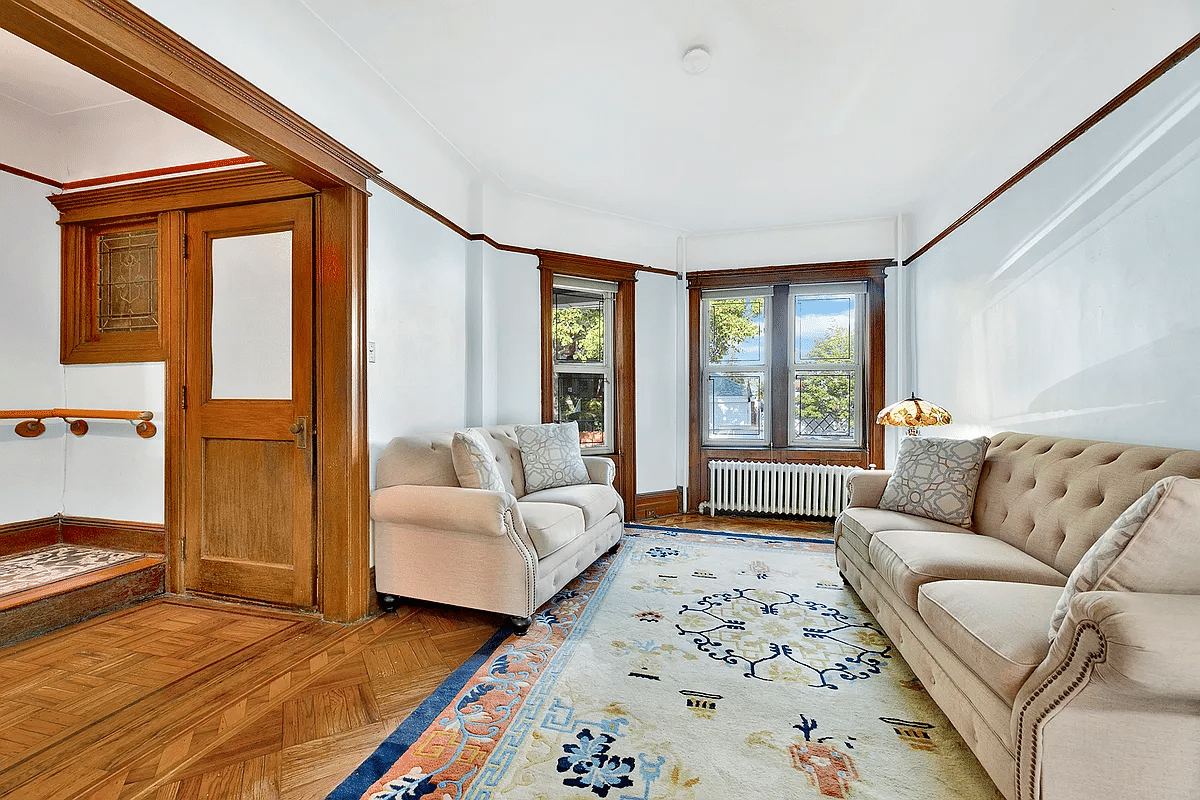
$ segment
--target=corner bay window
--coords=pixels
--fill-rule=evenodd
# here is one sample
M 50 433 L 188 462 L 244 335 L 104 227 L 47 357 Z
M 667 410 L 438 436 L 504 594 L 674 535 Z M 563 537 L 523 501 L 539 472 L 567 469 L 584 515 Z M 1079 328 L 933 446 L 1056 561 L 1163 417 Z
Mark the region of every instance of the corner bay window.
M 565 276 L 554 276 L 552 330 L 553 378 L 552 384 L 554 420 L 561 422 L 575 421 L 579 425 L 581 448 L 587 451 L 601 453 L 613 451 L 613 405 L 612 398 L 613 376 L 613 302 L 618 286 L 612 282 Z
M 884 402 L 884 271 L 895 263 L 889 259 L 878 259 L 696 271 L 688 274 L 690 397 L 688 508 L 694 511 L 708 493 L 708 463 L 713 460 L 741 460 L 787 463 L 813 463 L 863 467 L 883 461 L 884 431 L 872 421 Z

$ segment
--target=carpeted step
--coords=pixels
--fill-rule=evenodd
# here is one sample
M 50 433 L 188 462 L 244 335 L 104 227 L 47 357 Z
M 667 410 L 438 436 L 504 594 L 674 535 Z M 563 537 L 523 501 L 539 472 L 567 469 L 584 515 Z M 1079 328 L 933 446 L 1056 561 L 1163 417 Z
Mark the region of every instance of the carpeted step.
M 162 556 L 64 544 L 55 545 L 0 558 L 0 646 L 37 635 L 160 595 L 164 592 L 165 564 Z

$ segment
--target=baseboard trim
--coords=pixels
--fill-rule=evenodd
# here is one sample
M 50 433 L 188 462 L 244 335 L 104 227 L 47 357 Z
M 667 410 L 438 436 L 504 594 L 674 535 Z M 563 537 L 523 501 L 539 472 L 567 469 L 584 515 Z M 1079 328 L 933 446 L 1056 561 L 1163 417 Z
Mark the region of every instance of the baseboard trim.
M 683 490 L 680 485 L 674 489 L 640 494 L 636 496 L 634 519 L 638 520 L 658 517 L 681 513 L 683 509 Z
M 59 543 L 66 543 L 106 547 L 150 554 L 165 555 L 166 540 L 165 525 L 160 524 L 96 518 L 77 517 L 59 514 L 51 517 L 0 524 L 0 557 Z
M 60 519 L 56 516 L 30 520 L 0 524 L 0 557 L 36 549 L 58 543 L 60 539 Z
M 60 519 L 61 542 L 66 543 L 97 546 L 162 555 L 166 554 L 166 532 L 163 524 L 68 516 L 62 515 Z

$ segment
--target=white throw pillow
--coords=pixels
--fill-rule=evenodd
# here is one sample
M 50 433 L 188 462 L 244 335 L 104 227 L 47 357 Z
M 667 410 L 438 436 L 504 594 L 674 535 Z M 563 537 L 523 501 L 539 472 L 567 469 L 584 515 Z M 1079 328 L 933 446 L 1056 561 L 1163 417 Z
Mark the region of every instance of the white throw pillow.
M 1072 598 L 1078 593 L 1090 591 L 1136 591 L 1160 593 L 1195 593 L 1200 589 L 1200 480 L 1170 475 L 1161 479 L 1144 495 L 1123 512 L 1082 557 L 1071 573 L 1052 616 L 1049 637 L 1053 642 L 1067 615 Z
M 908 436 L 901 439 L 896 466 L 886 485 L 878 508 L 907 513 L 965 527 L 970 527 L 979 476 L 990 440 L 987 436 L 964 440 L 930 437 Z
M 460 485 L 465 488 L 478 488 L 493 491 L 508 491 L 496 462 L 496 458 L 480 431 L 473 429 L 454 432 L 451 448 L 451 457 Z
M 515 425 L 515 431 L 523 465 L 527 493 L 554 487 L 589 483 L 590 479 L 581 454 L 577 422 L 535 425 Z

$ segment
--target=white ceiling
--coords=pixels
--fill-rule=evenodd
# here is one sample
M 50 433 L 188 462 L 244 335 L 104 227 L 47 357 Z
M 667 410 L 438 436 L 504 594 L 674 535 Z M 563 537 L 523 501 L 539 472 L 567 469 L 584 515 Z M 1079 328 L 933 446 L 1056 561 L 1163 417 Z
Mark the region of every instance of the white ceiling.
M 1126 19 L 1150 6 L 1197 6 L 1190 0 L 1116 0 L 1099 4 L 1093 0 L 914 0 L 891 4 L 868 0 L 616 0 L 587 4 L 548 0 L 354 0 L 301 0 L 475 166 L 515 191 L 699 233 L 890 216 L 909 207 L 965 158 L 977 157 L 978 138 L 1002 125 L 1022 132 L 1024 152 L 990 190 L 1192 35 L 1184 30 L 1122 46 L 1155 50 L 1127 57 L 1115 77 L 1096 67 Z M 695 76 L 681 68 L 682 53 L 693 44 L 704 44 L 713 55 L 709 71 Z
M 931 196 L 952 198 L 957 216 L 1188 38 L 1200 22 L 1200 0 L 992 0 L 916 0 L 887 4 L 872 0 L 610 0 L 596 5 L 549 0 L 293 0 L 348 45 L 483 175 L 513 191 L 698 234 L 875 218 L 910 211 Z M 129 101 L 130 96 L 0 29 L 0 94 L 50 116 Z M 713 54 L 710 69 L 689 75 L 680 62 L 686 48 L 702 43 Z M 966 171 L 975 179 L 960 198 L 942 190 Z
M 130 95 L 0 28 L 0 94 L 47 115 L 54 116 L 125 102 L 133 99 Z

